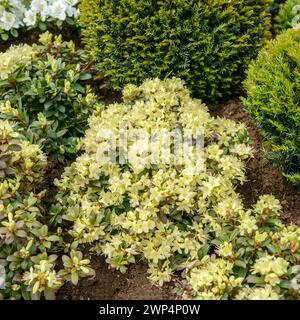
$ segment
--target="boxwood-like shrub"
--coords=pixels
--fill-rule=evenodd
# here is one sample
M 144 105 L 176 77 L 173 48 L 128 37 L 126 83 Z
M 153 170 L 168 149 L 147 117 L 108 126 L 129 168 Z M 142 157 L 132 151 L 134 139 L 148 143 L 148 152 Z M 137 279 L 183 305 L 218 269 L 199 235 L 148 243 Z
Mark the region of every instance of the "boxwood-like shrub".
M 268 140 L 267 147 L 269 159 L 279 167 L 283 171 L 287 178 L 296 183 L 300 183 L 300 77 L 299 69 L 300 65 L 300 31 L 291 29 L 283 33 L 275 40 L 270 42 L 267 46 L 260 54 L 257 60 L 251 64 L 245 84 L 245 88 L 247 92 L 247 98 L 243 99 L 246 109 L 256 120 L 262 129 L 264 134 Z
M 297 24 L 300 19 L 296 17 L 300 12 L 300 0 L 289 0 L 280 6 L 279 12 L 275 19 L 275 30 L 277 34 L 286 29 L 294 27 L 293 26 L 293 19 L 295 19 L 295 24 Z M 299 6 L 298 8 L 295 6 Z
M 84 42 L 92 53 L 97 63 L 99 74 L 105 78 L 105 85 L 118 90 L 128 83 L 140 84 L 145 78 L 159 77 L 163 79 L 170 76 L 176 76 L 185 80 L 188 85 L 197 95 L 206 100 L 215 100 L 227 94 L 234 92 L 244 77 L 244 71 L 249 61 L 255 57 L 264 40 L 269 22 L 269 16 L 267 12 L 271 4 L 270 0 L 200 0 L 167 0 L 163 1 L 151 0 L 82 0 L 80 20 L 83 27 Z
M 280 5 L 286 2 L 286 0 L 273 0 L 273 2 L 271 6 L 271 9 L 270 9 L 272 13 L 277 13 L 279 9 Z
M 245 126 L 227 119 L 211 117 L 206 106 L 200 100 L 192 99 L 189 92 L 178 78 L 164 80 L 146 80 L 140 87 L 127 85 L 123 92 L 124 102 L 108 106 L 89 120 L 90 127 L 82 141 L 83 152 L 56 183 L 59 189 L 57 210 L 62 216 L 56 219 L 69 221 L 69 233 L 77 243 L 89 244 L 91 251 L 105 256 L 110 266 L 125 273 L 129 264 L 142 258 L 148 265 L 149 278 L 160 285 L 171 280 L 177 270 L 181 273 L 182 297 L 204 299 L 299 299 L 299 288 L 296 277 L 298 270 L 300 249 L 299 244 L 300 229 L 296 226 L 285 227 L 277 217 L 281 207 L 279 201 L 269 195 L 262 196 L 252 209 L 244 208 L 241 198 L 235 190 L 236 183 L 245 181 L 245 160 L 251 156 L 251 147 Z M 191 133 L 196 142 L 198 132 L 202 133 L 204 140 L 203 168 L 197 171 L 197 162 L 176 162 L 172 156 L 166 161 L 163 155 L 174 149 L 174 144 L 160 143 L 161 148 L 154 149 L 159 140 L 151 139 L 149 135 L 173 131 Z M 114 134 L 117 139 L 113 144 L 123 156 L 109 160 L 107 152 Z M 159 161 L 152 162 L 153 152 L 160 151 Z M 188 148 L 184 155 L 192 156 L 194 148 Z M 125 129 L 129 140 L 121 141 Z M 202 155 L 196 153 L 197 159 Z

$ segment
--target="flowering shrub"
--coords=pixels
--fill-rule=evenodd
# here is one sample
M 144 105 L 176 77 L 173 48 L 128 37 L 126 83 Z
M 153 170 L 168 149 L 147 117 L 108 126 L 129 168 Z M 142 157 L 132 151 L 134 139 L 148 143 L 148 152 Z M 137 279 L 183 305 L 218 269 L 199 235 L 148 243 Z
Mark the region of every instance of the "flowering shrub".
M 70 25 L 74 23 L 73 19 L 77 17 L 79 12 L 77 8 L 79 0 L 5 0 L 0 0 L 0 33 L 3 40 L 8 40 L 10 33 L 17 38 L 19 28 L 25 28 L 30 29 L 38 26 L 43 30 L 47 29 L 47 24 L 55 22 L 57 26 L 61 26 L 62 22 L 66 20 Z
M 280 9 L 278 14 L 275 19 L 275 29 L 276 33 L 279 33 L 284 30 L 290 28 L 294 27 L 298 24 L 299 20 L 298 16 L 300 12 L 300 1 L 298 0 L 289 0 L 280 6 Z
M 25 59 L 23 65 L 7 75 L 6 79 L 0 80 L 0 117 L 18 122 L 18 128 L 31 142 L 43 145 L 43 150 L 48 154 L 55 154 L 61 161 L 64 157 L 72 156 L 76 151 L 77 138 L 84 131 L 87 119 L 94 109 L 95 103 L 95 96 L 90 87 L 82 84 L 91 77 L 88 71 L 89 62 L 83 50 L 76 50 L 73 42 L 63 42 L 61 36 L 53 36 L 47 32 L 41 35 L 39 45 L 33 46 L 34 55 L 28 64 Z M 24 47 L 10 49 L 4 56 L 4 69 L 7 70 L 6 64 L 18 54 L 14 53 L 20 49 L 20 55 L 23 55 Z M 11 51 L 14 54 L 10 57 Z
M 270 42 L 260 54 L 257 60 L 251 64 L 245 84 L 245 88 L 247 92 L 247 98 L 243 100 L 247 111 L 256 119 L 268 141 L 265 145 L 269 159 L 281 170 L 290 181 L 296 184 L 300 182 L 300 121 L 299 98 L 300 91 L 298 84 L 300 78 L 299 74 L 300 30 L 289 29 L 277 37 L 276 40 Z
M 19 67 L 25 64 L 31 60 L 34 54 L 34 49 L 30 46 L 25 44 L 23 45 L 15 46 L 11 46 L 6 52 L 2 53 L 0 53 L 0 80 L 4 80 L 5 79 Z
M 128 84 L 123 91 L 124 102 L 112 105 L 91 117 L 90 126 L 82 140 L 83 154 L 69 167 L 65 169 L 62 179 L 55 182 L 59 189 L 58 204 L 53 207 L 56 221 L 69 221 L 69 233 L 78 244 L 92 244 L 91 251 L 105 256 L 109 265 L 123 272 L 140 256 L 148 263 L 149 278 L 160 285 L 170 280 L 176 271 L 182 271 L 184 297 L 206 299 L 299 298 L 299 284 L 293 282 L 297 271 L 294 266 L 299 264 L 299 250 L 300 230 L 296 227 L 284 227 L 277 217 L 281 205 L 273 196 L 262 196 L 252 210 L 244 209 L 241 199 L 235 191 L 235 183 L 244 181 L 244 161 L 252 155 L 244 125 L 225 119 L 211 117 L 205 105 L 199 100 L 193 99 L 181 80 L 173 78 L 163 81 L 157 79 L 145 81 L 140 87 Z M 169 131 L 176 128 L 185 132 L 190 130 L 195 140 L 197 130 L 202 130 L 204 137 L 204 170 L 188 174 L 191 166 L 178 165 L 173 161 L 152 163 L 145 149 L 143 140 L 128 144 L 128 155 L 137 150 L 141 161 L 102 161 L 102 150 L 107 148 L 107 143 L 99 134 L 103 128 L 108 128 L 118 136 L 120 132 L 120 123 L 127 126 L 128 135 L 138 128 L 149 132 L 165 129 Z M 117 141 L 117 153 L 125 146 Z
M 42 175 L 46 160 L 45 156 L 37 145 L 31 144 L 20 136 L 9 122 L 0 120 L 0 169 L 0 265 L 5 267 L 6 274 L 4 288 L 0 288 L 0 295 L 11 299 L 30 298 L 37 299 L 43 293 L 47 299 L 52 299 L 55 293 L 65 281 L 71 281 L 76 284 L 79 276 L 91 275 L 93 271 L 86 265 L 90 262 L 82 258 L 82 254 L 76 251 L 76 245 L 68 245 L 64 244 L 61 230 L 51 231 L 48 226 L 44 224 L 45 218 L 41 203 L 41 199 L 46 191 L 35 192 L 38 183 L 42 182 Z M 64 254 L 62 268 L 58 273 L 55 269 L 57 256 L 53 253 L 64 249 L 70 256 Z
M 256 57 L 258 49 L 262 46 L 269 27 L 269 14 L 267 10 L 271 4 L 271 0 L 230 0 L 199 1 L 195 0 L 167 0 L 163 1 L 131 0 L 112 1 L 108 0 L 82 0 L 80 8 L 80 23 L 83 28 L 83 40 L 92 54 L 98 67 L 99 76 L 104 77 L 104 86 L 119 90 L 126 84 L 130 83 L 139 84 L 145 79 L 158 77 L 163 79 L 170 76 L 175 76 L 184 79 L 195 94 L 206 100 L 216 100 L 235 91 L 243 78 L 245 69 L 249 62 Z

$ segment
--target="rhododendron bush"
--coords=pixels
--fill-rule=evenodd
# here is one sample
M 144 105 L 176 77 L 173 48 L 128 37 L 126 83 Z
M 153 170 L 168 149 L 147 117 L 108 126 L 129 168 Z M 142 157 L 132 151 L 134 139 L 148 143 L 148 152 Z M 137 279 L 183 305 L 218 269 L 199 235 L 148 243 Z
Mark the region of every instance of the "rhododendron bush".
M 9 75 L 13 73 L 16 69 L 23 65 L 24 65 L 30 61 L 34 55 L 34 49 L 33 47 L 26 44 L 22 45 L 16 46 L 11 46 L 6 52 L 0 53 L 0 80 L 2 80 L 7 79 Z
M 76 153 L 77 137 L 83 134 L 87 123 L 87 119 L 96 107 L 96 96 L 90 85 L 84 84 L 93 77 L 89 72 L 90 63 L 86 52 L 76 48 L 73 41 L 63 41 L 62 36 L 55 36 L 47 31 L 39 36 L 39 42 L 30 47 L 27 45 L 13 46 L 5 52 L 0 55 L 0 77 L 0 114 L 0 118 L 8 119 L 16 123 L 19 131 L 34 143 L 43 146 L 43 151 L 48 155 L 55 155 L 57 159 L 61 161 L 68 157 L 74 157 Z
M 47 28 L 47 23 L 56 23 L 57 26 L 60 26 L 62 22 L 66 20 L 70 23 L 73 24 L 73 19 L 77 17 L 79 12 L 77 6 L 80 0 L 33 0 L 29 1 L 25 0 L 0 0 L 0 33 L 3 40 L 7 40 L 10 34 L 16 37 L 18 36 L 18 29 L 23 28 L 31 29 L 31 28 L 39 26 L 43 30 Z
M 62 229 L 51 230 L 46 222 L 46 217 L 41 201 L 45 195 L 46 189 L 36 193 L 38 186 L 43 180 L 43 173 L 46 162 L 46 158 L 38 146 L 30 143 L 23 138 L 20 134 L 16 132 L 13 125 L 7 121 L 0 120 L 0 255 L 0 267 L 5 269 L 5 285 L 0 287 L 0 298 L 21 299 L 36 299 L 43 295 L 48 299 L 53 299 L 56 291 L 62 286 L 65 281 L 71 281 L 76 284 L 79 277 L 92 275 L 93 271 L 88 266 L 89 260 L 83 258 L 82 253 L 76 250 L 76 244 L 64 243 Z M 62 253 L 62 262 L 58 268 L 58 252 Z
M 252 156 L 247 130 L 243 124 L 209 115 L 207 107 L 199 100 L 193 99 L 181 80 L 174 78 L 163 81 L 157 79 L 145 81 L 140 87 L 129 85 L 123 91 L 123 103 L 116 103 L 100 110 L 89 119 L 90 126 L 81 142 L 82 153 L 72 165 L 65 169 L 62 179 L 55 181 L 59 191 L 57 204 L 52 208 L 53 221 L 68 223 L 69 233 L 77 244 L 90 244 L 92 252 L 104 255 L 108 264 L 124 273 L 130 264 L 140 257 L 147 263 L 150 280 L 161 285 L 172 280 L 181 271 L 180 291 L 183 298 L 213 299 L 299 299 L 298 267 L 300 258 L 300 229 L 295 226 L 283 226 L 278 217 L 281 207 L 279 201 L 270 195 L 262 195 L 251 210 L 244 207 L 240 196 L 235 190 L 236 185 L 245 181 L 245 161 Z M 141 161 L 112 161 L 103 161 L 101 150 L 107 148 L 107 141 L 98 133 L 106 127 L 118 136 L 120 132 L 120 124 L 126 125 L 128 134 L 137 129 L 142 129 L 149 133 L 159 129 L 191 131 L 195 140 L 198 129 L 203 132 L 204 142 L 203 169 L 190 174 L 185 166 L 172 161 L 152 163 L 150 154 L 145 151 L 142 141 L 128 143 L 128 154 L 137 150 Z M 117 140 L 116 144 L 117 154 L 124 146 Z

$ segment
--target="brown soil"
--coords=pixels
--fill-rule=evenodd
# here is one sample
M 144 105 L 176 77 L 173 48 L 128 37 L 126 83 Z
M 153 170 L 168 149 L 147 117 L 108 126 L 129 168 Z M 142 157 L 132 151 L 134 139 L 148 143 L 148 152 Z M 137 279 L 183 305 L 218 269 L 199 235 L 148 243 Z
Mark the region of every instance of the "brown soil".
M 38 190 L 35 190 L 35 192 L 39 192 L 43 190 L 47 190 L 46 194 L 45 195 L 42 200 L 42 205 L 43 203 L 44 208 L 49 209 L 51 205 L 55 203 L 55 197 L 57 193 L 57 189 L 54 185 L 54 180 L 60 178 L 63 172 L 65 167 L 69 166 L 71 163 L 71 161 L 67 160 L 63 162 L 59 162 L 54 158 L 48 158 L 47 161 L 47 165 L 44 172 L 44 181 L 38 186 Z
M 41 34 L 45 32 L 39 29 L 33 29 L 35 30 L 24 31 L 20 31 L 19 37 L 15 38 L 12 35 L 7 41 L 3 41 L 0 37 L 0 52 L 4 52 L 5 51 L 12 45 L 18 45 L 24 43 L 31 45 L 38 42 L 39 36 Z M 63 27 L 63 34 L 64 40 L 73 40 L 76 45 L 79 46 L 80 40 L 77 30 L 75 29 L 71 26 L 67 24 L 66 23 Z M 61 30 L 56 27 L 51 27 L 46 30 L 54 34 L 61 34 Z
M 286 223 L 295 223 L 300 225 L 300 187 L 296 188 L 291 185 L 275 167 L 270 164 L 266 164 L 262 146 L 264 139 L 254 121 L 246 113 L 240 101 L 236 99 L 237 100 L 231 100 L 217 107 L 215 112 L 212 112 L 216 115 L 245 123 L 249 131 L 255 152 L 255 157 L 248 162 L 246 175 L 247 179 L 244 185 L 239 187 L 238 192 L 242 195 L 246 207 L 251 207 L 257 200 L 260 195 L 265 194 L 272 194 L 279 199 L 283 207 L 282 216 L 281 214 L 282 220 Z
M 173 297 L 168 286 L 161 288 L 152 285 L 147 278 L 147 268 L 141 262 L 131 266 L 125 275 L 122 275 L 119 271 L 110 270 L 102 257 L 93 257 L 92 259 L 92 268 L 96 271 L 96 275 L 94 279 L 82 279 L 77 286 L 68 283 L 60 290 L 57 296 L 57 299 L 62 300 L 85 300 L 89 299 L 94 300 L 168 300 L 173 299 Z

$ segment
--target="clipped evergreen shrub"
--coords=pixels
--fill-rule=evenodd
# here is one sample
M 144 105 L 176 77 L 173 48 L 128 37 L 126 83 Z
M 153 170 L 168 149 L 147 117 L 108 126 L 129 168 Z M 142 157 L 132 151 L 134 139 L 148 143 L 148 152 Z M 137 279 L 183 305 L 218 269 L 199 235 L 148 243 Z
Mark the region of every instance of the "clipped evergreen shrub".
M 271 6 L 271 12 L 273 13 L 277 13 L 280 7 L 280 5 L 286 2 L 286 0 L 273 0 L 273 2 Z
M 269 159 L 281 169 L 287 178 L 294 183 L 300 183 L 300 74 L 299 70 L 300 64 L 300 30 L 289 29 L 277 37 L 277 39 L 270 42 L 267 46 L 259 55 L 257 60 L 251 64 L 245 83 L 245 88 L 247 92 L 247 98 L 243 99 L 246 109 L 256 120 L 268 141 L 266 145 Z
M 300 12 L 300 0 L 289 0 L 280 6 L 279 12 L 275 19 L 275 32 L 278 34 L 284 30 L 287 29 L 294 27 L 297 25 L 300 19 L 296 16 L 298 16 Z M 292 20 L 294 19 L 295 21 Z M 294 23 L 295 25 L 292 24 Z
M 269 24 L 269 15 L 268 10 L 271 4 L 270 0 L 231 0 L 169 0 L 161 1 L 153 0 L 149 1 L 141 0 L 83 0 L 81 4 L 81 11 L 80 20 L 83 27 L 83 40 L 91 52 L 97 64 L 99 75 L 104 78 L 104 85 L 119 91 L 126 83 L 140 84 L 144 79 L 158 77 L 162 79 L 174 76 L 182 78 L 196 95 L 206 100 L 216 100 L 225 95 L 235 92 L 244 76 L 244 72 L 250 60 L 256 57 L 258 50 L 263 44 Z
M 177 274 L 179 294 L 182 298 L 211 299 L 299 299 L 299 286 L 297 282 L 300 254 L 300 229 L 296 226 L 285 227 L 277 217 L 281 208 L 278 200 L 269 195 L 261 196 L 251 210 L 244 208 L 240 195 L 234 190 L 237 184 L 244 181 L 245 160 L 251 156 L 252 151 L 245 125 L 226 119 L 211 117 L 206 106 L 200 100 L 192 99 L 182 81 L 173 78 L 162 81 L 157 79 L 145 81 L 141 86 L 127 85 L 123 92 L 124 101 L 104 108 L 90 119 L 90 127 L 82 141 L 82 153 L 70 167 L 66 168 L 62 178 L 55 183 L 59 187 L 58 203 L 55 207 L 58 220 L 63 219 L 69 225 L 69 233 L 76 242 L 88 245 L 93 253 L 104 255 L 109 266 L 125 273 L 130 263 L 142 260 L 148 265 L 149 280 L 161 285 L 172 280 Z M 125 148 L 127 153 L 122 161 L 109 161 L 106 152 L 112 136 L 104 128 L 119 137 L 121 127 L 127 127 L 126 135 L 133 137 L 138 129 L 149 134 L 161 130 L 191 131 L 194 142 L 200 129 L 204 138 L 203 170 L 198 171 L 188 162 L 182 165 L 174 161 L 165 162 L 163 155 L 170 145 L 161 143 L 161 160 L 154 163 L 143 134 L 136 140 L 128 140 L 126 148 L 124 142 L 116 141 L 117 153 Z M 151 151 L 157 142 L 150 140 Z M 140 161 L 135 161 L 135 153 Z M 191 155 L 192 149 L 185 154 Z

